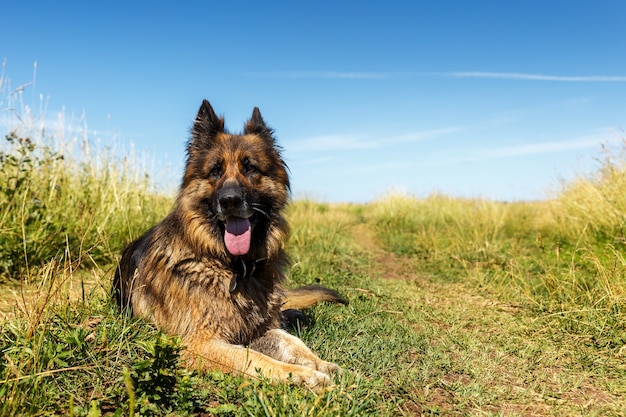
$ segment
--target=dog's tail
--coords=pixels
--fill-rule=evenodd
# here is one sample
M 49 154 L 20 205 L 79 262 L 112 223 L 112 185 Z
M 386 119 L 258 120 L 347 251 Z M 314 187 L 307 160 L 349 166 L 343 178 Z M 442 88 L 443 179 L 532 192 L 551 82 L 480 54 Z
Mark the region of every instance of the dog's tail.
M 317 285 L 308 285 L 291 290 L 286 291 L 286 300 L 282 307 L 282 311 L 291 310 L 300 310 L 309 308 L 321 302 L 339 303 L 345 305 L 349 302 L 337 292 L 333 290 Z

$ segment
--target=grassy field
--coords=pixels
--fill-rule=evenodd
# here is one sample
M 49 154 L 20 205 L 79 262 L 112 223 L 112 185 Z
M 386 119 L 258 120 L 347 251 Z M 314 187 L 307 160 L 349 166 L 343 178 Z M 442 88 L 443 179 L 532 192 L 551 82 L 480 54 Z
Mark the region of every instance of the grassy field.
M 311 323 L 294 331 L 323 358 L 336 362 L 346 370 L 333 387 L 321 393 L 286 385 L 273 386 L 259 380 L 247 380 L 218 373 L 198 375 L 178 366 L 179 340 L 161 334 L 148 324 L 121 316 L 109 297 L 112 271 L 124 243 L 157 222 L 171 208 L 172 198 L 151 191 L 150 180 L 135 161 L 118 158 L 108 152 L 75 154 L 45 140 L 32 140 L 18 131 L 8 134 L 0 149 L 0 352 L 0 416 L 25 415 L 269 415 L 344 416 L 355 415 L 626 415 L 626 230 L 626 162 L 619 149 L 602 159 L 595 174 L 569 183 L 551 201 L 508 203 L 453 198 L 437 194 L 422 200 L 407 196 L 392 196 L 364 205 L 334 205 L 302 200 L 291 204 L 288 215 L 294 232 L 287 246 L 292 259 L 289 287 L 315 282 L 340 290 L 351 301 L 349 306 L 321 305 L 309 312 Z

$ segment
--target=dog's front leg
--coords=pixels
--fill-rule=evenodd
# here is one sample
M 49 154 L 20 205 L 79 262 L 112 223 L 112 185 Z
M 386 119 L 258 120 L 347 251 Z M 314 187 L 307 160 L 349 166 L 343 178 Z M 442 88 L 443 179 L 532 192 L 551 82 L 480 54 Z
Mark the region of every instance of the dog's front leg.
M 254 349 L 264 353 L 282 362 L 301 365 L 324 373 L 328 375 L 341 372 L 341 368 L 336 364 L 322 360 L 309 349 L 302 340 L 292 335 L 281 329 L 274 329 L 269 331 L 261 337 L 253 341 L 250 346 Z
M 183 358 L 189 367 L 205 370 L 218 370 L 233 374 L 242 374 L 253 377 L 260 375 L 267 378 L 272 382 L 293 382 L 299 384 L 304 384 L 315 389 L 332 384 L 327 374 L 306 366 L 295 363 L 289 363 L 283 362 L 258 351 L 252 347 L 248 348 L 243 346 L 231 344 L 222 340 L 212 338 L 207 334 L 200 332 L 183 340 L 187 348 L 183 353 Z

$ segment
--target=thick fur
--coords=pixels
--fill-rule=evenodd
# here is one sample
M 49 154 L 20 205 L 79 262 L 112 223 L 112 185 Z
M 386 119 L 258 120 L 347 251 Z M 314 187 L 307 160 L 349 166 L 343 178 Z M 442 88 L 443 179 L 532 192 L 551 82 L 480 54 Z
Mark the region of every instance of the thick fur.
M 206 99 L 199 109 L 187 148 L 187 161 L 181 188 L 174 209 L 165 219 L 125 248 L 114 278 L 114 289 L 119 305 L 138 316 L 146 318 L 168 333 L 181 336 L 186 347 L 183 356 L 188 366 L 255 376 L 257 372 L 275 382 L 288 381 L 305 384 L 313 388 L 329 384 L 331 374 L 340 370 L 337 365 L 321 360 L 299 339 L 281 328 L 282 310 L 306 308 L 320 301 L 345 302 L 336 292 L 320 287 L 309 286 L 287 292 L 283 288 L 288 260 L 282 247 L 290 231 L 283 214 L 289 195 L 289 180 L 287 170 L 270 128 L 264 122 L 257 107 L 246 123 L 242 134 L 232 134 L 224 130 L 224 119 L 216 115 Z M 249 226 L 250 239 L 237 240 L 233 247 L 226 243 L 228 223 L 234 219 Z

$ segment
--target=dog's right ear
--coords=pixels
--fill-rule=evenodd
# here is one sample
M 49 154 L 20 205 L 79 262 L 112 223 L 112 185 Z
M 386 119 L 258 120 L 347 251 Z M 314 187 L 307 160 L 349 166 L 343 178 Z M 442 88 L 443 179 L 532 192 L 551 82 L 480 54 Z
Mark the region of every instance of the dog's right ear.
M 192 130 L 192 136 L 189 145 L 191 151 L 191 147 L 203 148 L 209 145 L 216 134 L 220 132 L 224 132 L 224 119 L 217 116 L 209 102 L 205 98 L 201 105 L 195 120 Z
M 191 136 L 187 144 L 187 158 L 185 172 L 183 178 L 183 186 L 193 179 L 202 168 L 202 155 L 214 145 L 214 140 L 217 134 L 224 131 L 224 119 L 217 116 L 209 102 L 205 99 L 202 103 L 198 112 L 193 126 L 191 130 Z

